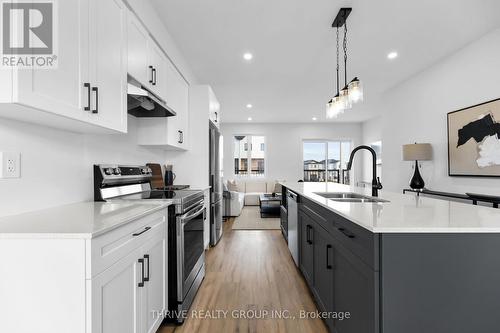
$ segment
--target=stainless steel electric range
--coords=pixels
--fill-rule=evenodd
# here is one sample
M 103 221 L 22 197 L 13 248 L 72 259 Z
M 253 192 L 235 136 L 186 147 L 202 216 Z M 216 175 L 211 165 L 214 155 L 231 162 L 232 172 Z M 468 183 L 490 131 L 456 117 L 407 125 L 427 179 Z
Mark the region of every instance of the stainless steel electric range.
M 147 166 L 101 165 L 94 165 L 94 201 L 139 200 L 170 200 L 173 204 L 169 206 L 168 223 L 168 299 L 168 319 L 173 319 L 178 323 L 182 323 L 184 319 L 182 315 L 184 311 L 188 310 L 198 290 L 205 275 L 204 236 L 204 222 L 206 218 L 206 212 L 203 191 L 195 190 L 164 190 L 152 189 L 150 182 L 152 175 L 151 169 Z

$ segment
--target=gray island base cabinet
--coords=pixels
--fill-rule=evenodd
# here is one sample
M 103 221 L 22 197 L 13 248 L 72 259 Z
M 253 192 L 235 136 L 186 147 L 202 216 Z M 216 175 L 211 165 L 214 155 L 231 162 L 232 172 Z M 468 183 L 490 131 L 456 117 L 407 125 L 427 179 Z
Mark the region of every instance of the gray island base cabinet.
M 313 294 L 320 311 L 350 313 L 350 319 L 325 319 L 330 332 L 341 333 L 471 333 L 500 332 L 500 233 L 375 233 L 360 226 L 300 195 L 298 216 L 299 242 L 299 267 Z

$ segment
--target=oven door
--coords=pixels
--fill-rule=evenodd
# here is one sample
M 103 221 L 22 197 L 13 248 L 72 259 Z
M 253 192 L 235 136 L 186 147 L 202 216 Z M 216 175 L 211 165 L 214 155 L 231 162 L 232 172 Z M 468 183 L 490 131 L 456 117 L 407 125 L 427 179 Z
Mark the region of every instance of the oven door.
M 204 263 L 204 243 L 203 239 L 204 235 L 204 221 L 206 217 L 206 211 L 203 202 L 177 218 L 177 297 L 179 302 L 182 302 L 189 291 L 197 275 Z

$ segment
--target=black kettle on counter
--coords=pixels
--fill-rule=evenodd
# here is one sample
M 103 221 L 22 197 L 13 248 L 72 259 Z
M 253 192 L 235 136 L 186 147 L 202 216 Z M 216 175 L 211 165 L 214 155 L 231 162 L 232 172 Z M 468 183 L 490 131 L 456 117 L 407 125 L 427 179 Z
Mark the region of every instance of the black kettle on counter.
M 175 173 L 172 171 L 173 167 L 172 165 L 166 165 L 165 178 L 165 186 L 172 186 L 174 181 L 176 177 Z

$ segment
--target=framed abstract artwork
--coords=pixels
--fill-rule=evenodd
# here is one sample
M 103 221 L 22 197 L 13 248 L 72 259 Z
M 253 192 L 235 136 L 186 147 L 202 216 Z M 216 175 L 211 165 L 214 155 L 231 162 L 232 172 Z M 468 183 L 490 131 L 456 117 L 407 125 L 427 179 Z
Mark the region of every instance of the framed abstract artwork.
M 448 172 L 449 176 L 489 177 L 500 177 L 500 98 L 480 104 L 452 112 L 447 114 L 448 143 Z

